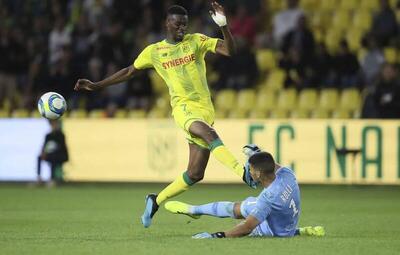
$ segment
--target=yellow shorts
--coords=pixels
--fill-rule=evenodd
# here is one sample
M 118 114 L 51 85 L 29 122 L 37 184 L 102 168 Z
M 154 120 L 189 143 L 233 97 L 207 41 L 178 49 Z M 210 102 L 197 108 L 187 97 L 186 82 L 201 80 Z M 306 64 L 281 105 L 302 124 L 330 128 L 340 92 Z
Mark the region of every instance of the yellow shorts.
M 215 114 L 214 109 L 208 109 L 201 107 L 189 104 L 179 104 L 174 107 L 172 114 L 178 126 L 182 128 L 186 133 L 186 137 L 189 143 L 193 143 L 208 149 L 208 145 L 207 142 L 200 138 L 192 136 L 189 131 L 190 125 L 195 121 L 202 121 L 206 123 L 211 126 L 214 124 Z

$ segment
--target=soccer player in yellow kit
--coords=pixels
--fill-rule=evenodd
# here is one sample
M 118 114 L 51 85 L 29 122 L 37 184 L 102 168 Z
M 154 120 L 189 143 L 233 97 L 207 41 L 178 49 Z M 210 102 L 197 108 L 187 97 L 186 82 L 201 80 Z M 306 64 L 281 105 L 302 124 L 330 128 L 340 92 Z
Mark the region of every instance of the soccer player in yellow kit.
M 166 20 L 167 36 L 165 40 L 147 46 L 136 59 L 132 65 L 123 69 L 99 82 L 92 82 L 86 79 L 79 79 L 75 86 L 75 90 L 94 90 L 99 89 L 128 80 L 141 70 L 148 68 L 154 68 L 167 84 L 171 98 L 172 114 L 178 126 L 186 132 L 190 152 L 187 170 L 158 194 L 150 194 L 146 196 L 146 207 L 141 219 L 144 227 L 149 227 L 153 216 L 162 202 L 187 190 L 190 186 L 203 179 L 204 173 L 209 159 L 210 151 L 216 159 L 240 176 L 249 186 L 253 185 L 250 175 L 225 146 L 213 128 L 215 114 L 206 78 L 205 56 L 207 52 L 215 53 L 226 56 L 231 56 L 235 50 L 234 41 L 228 27 L 223 7 L 215 2 L 211 2 L 213 9 L 210 13 L 214 21 L 220 26 L 224 40 L 213 38 L 200 34 L 186 34 L 188 23 L 188 17 L 186 9 L 177 5 L 172 6 L 168 9 Z

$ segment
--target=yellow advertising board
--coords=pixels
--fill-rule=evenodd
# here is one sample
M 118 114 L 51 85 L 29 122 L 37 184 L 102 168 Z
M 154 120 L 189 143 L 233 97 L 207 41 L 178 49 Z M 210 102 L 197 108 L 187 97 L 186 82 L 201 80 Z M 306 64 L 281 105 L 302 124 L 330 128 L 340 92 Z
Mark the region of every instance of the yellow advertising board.
M 217 120 L 215 127 L 222 140 L 240 161 L 246 160 L 241 152 L 242 146 L 248 143 L 255 143 L 275 156 L 277 162 L 290 167 L 295 171 L 300 183 L 353 184 L 400 184 L 400 121 L 366 120 Z M 64 166 L 66 179 L 76 181 L 124 181 L 169 182 L 186 170 L 188 161 L 188 146 L 183 132 L 171 120 L 99 119 L 65 119 L 64 128 L 70 153 L 70 162 Z M 203 182 L 242 182 L 238 177 L 211 156 Z

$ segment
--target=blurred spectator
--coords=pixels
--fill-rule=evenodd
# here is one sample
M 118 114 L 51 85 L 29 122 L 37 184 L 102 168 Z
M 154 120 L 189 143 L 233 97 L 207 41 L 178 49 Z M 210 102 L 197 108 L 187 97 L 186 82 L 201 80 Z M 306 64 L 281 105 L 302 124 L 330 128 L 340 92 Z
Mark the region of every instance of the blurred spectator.
M 89 25 L 87 17 L 83 15 L 79 17 L 77 24 L 76 24 L 72 33 L 72 49 L 76 58 L 75 60 L 77 64 L 79 69 L 84 70 L 89 60 L 93 42 L 94 44 L 97 37 L 92 39 L 91 40 L 91 36 L 93 31 Z
M 239 5 L 236 11 L 236 15 L 231 19 L 230 24 L 231 31 L 233 36 L 236 37 L 242 37 L 246 39 L 250 44 L 253 44 L 254 42 L 255 37 L 256 33 L 256 26 L 255 19 L 254 15 L 250 15 L 248 12 L 247 8 L 243 5 Z
M 64 17 L 61 16 L 57 18 L 57 19 L 51 32 L 50 31 L 49 40 L 49 60 L 50 64 L 56 63 L 61 57 L 62 53 L 62 47 L 66 45 L 70 45 L 71 43 L 71 32 L 69 28 L 67 27 L 66 22 Z
M 152 85 L 149 77 L 148 70 L 144 70 L 132 79 L 129 82 L 127 90 L 127 109 L 141 109 L 148 110 L 150 109 L 151 97 L 153 93 Z
M 380 0 L 380 9 L 378 13 L 374 17 L 371 29 L 371 35 L 375 37 L 379 46 L 383 47 L 388 45 L 392 39 L 396 37 L 398 30 L 398 25 L 396 20 L 396 16 L 394 12 L 391 8 L 388 0 Z
M 98 23 L 105 24 L 106 24 L 107 20 L 107 14 L 106 14 L 108 10 L 112 5 L 113 4 L 113 0 L 84 0 L 83 3 L 83 9 L 88 18 L 89 23 L 93 26 Z
M 60 51 L 60 55 L 57 61 L 50 66 L 48 84 L 48 88 L 50 88 L 54 91 L 61 94 L 67 98 L 69 98 L 73 91 L 71 88 L 75 81 L 75 79 L 78 75 L 76 70 L 74 64 L 71 48 L 69 45 L 64 45 Z
M 296 27 L 287 33 L 284 37 L 282 43 L 282 58 L 279 66 L 286 70 L 286 74 L 285 87 L 292 86 L 301 89 L 308 87 L 314 87 L 318 84 L 313 84 L 314 76 L 313 66 L 314 54 L 314 46 L 315 44 L 313 35 L 307 25 L 305 15 L 300 15 L 298 19 Z
M 312 63 L 313 59 L 315 43 L 313 35 L 311 31 L 307 25 L 306 18 L 304 15 L 300 15 L 297 21 L 296 26 L 285 35 L 282 42 L 282 51 L 284 55 L 288 55 L 289 49 L 297 51 L 299 58 L 300 63 L 304 65 L 309 65 Z
M 98 56 L 94 56 L 89 60 L 88 67 L 88 72 L 86 76 L 88 80 L 94 81 L 98 81 L 102 79 L 103 79 L 103 62 Z M 82 99 L 84 94 L 86 98 L 86 110 L 91 110 L 100 108 L 105 105 L 104 104 L 105 99 L 104 96 L 104 90 L 100 91 L 97 91 L 90 93 L 79 94 Z M 80 102 L 76 102 L 75 104 L 77 108 Z
M 288 52 L 280 61 L 279 66 L 285 70 L 286 74 L 286 78 L 284 82 L 285 87 L 293 87 L 300 90 L 304 88 L 314 87 L 317 85 L 312 83 L 314 78 L 313 76 L 314 72 L 313 71 L 312 66 L 308 65 L 302 63 L 300 54 L 298 50 L 294 48 L 289 48 Z
M 377 112 L 379 118 L 400 118 L 400 82 L 399 78 L 398 69 L 394 65 L 390 64 L 385 64 L 382 69 L 380 78 L 375 85 L 375 90 L 373 94 L 376 108 Z
M 10 108 L 16 107 L 17 81 L 18 75 L 22 73 L 27 68 L 26 66 L 28 61 L 27 56 L 26 50 L 23 44 L 22 32 L 17 28 L 10 29 L 12 28 L 5 26 L 1 26 L 0 29 L 0 98 L 0 104 L 1 106 L 7 97 L 11 102 Z
M 275 42 L 276 46 L 279 48 L 281 44 L 283 38 L 289 31 L 293 30 L 298 22 L 299 17 L 304 15 L 304 12 L 298 6 L 298 0 L 287 0 L 287 9 L 281 11 L 275 15 L 273 22 L 273 35 Z
M 46 135 L 44 143 L 42 149 L 41 154 L 38 158 L 37 167 L 37 175 L 39 184 L 42 180 L 41 177 L 41 165 L 42 161 L 46 161 L 50 164 L 51 174 L 51 178 L 48 184 L 49 186 L 53 186 L 63 181 L 62 165 L 69 160 L 68 151 L 65 140 L 65 136 L 61 129 L 61 122 L 58 120 L 50 120 L 49 122 L 51 126 L 51 132 Z
M 215 66 L 216 71 L 218 72 L 219 78 L 215 85 L 215 89 L 221 89 L 228 88 L 238 90 L 254 87 L 257 80 L 258 70 L 255 56 L 250 47 L 246 38 L 241 37 L 237 37 L 236 40 L 237 51 L 234 57 L 230 58 L 223 57 L 219 57 L 216 61 Z
M 333 65 L 333 59 L 331 55 L 329 53 L 327 49 L 325 44 L 321 43 L 320 43 L 316 45 L 316 47 L 314 56 L 314 60 L 312 65 L 313 75 L 312 80 L 312 84 L 323 86 L 329 86 L 334 85 L 333 78 L 334 80 Z
M 117 108 L 140 109 L 150 109 L 153 93 L 147 71 L 127 83 L 89 94 L 72 92 L 73 85 L 79 75 L 95 81 L 101 80 L 116 67 L 128 66 L 136 55 L 148 44 L 163 39 L 164 19 L 165 9 L 172 4 L 183 4 L 190 12 L 189 33 L 199 32 L 216 37 L 221 37 L 219 29 L 209 17 L 207 2 L 202 0 L 185 1 L 181 0 L 166 0 L 162 1 L 146 0 L 138 1 L 116 0 L 70 0 L 66 1 L 49 0 L 45 1 L 0 1 L 0 68 L 0 107 L 5 98 L 9 98 L 14 107 L 22 94 L 26 107 L 34 110 L 38 96 L 47 91 L 56 91 L 64 95 L 71 110 L 80 107 L 89 110 L 107 108 L 111 117 Z M 217 89 L 226 88 L 240 89 L 253 87 L 259 78 L 254 53 L 254 48 L 278 48 L 283 52 L 279 65 L 286 70 L 285 86 L 293 86 L 299 89 L 310 87 L 333 86 L 345 87 L 358 85 L 360 77 L 369 87 L 374 84 L 384 61 L 384 56 L 380 45 L 390 45 L 399 41 L 394 12 L 390 8 L 387 1 L 381 1 L 381 8 L 374 18 L 371 30 L 366 39 L 367 51 L 358 64 L 356 56 L 349 51 L 346 44 L 342 43 L 338 55 L 331 56 L 323 44 L 316 45 L 313 35 L 307 25 L 303 10 L 298 7 L 299 0 L 286 0 L 287 7 L 270 19 L 273 9 L 268 8 L 270 1 L 258 0 L 236 0 L 222 2 L 226 7 L 227 15 L 239 48 L 238 54 L 233 58 L 208 56 L 214 61 L 217 82 L 212 85 Z
M 112 86 L 110 86 L 104 89 L 104 92 L 106 99 L 105 105 L 106 109 L 109 109 L 109 114 L 106 115 L 111 116 L 113 115 L 113 109 L 118 108 L 124 107 L 126 103 L 127 82 L 123 82 Z M 107 65 L 106 77 L 110 76 L 115 73 L 120 69 L 114 62 L 109 62 Z
M 379 72 L 383 63 L 385 62 L 384 56 L 382 51 L 378 46 L 376 41 L 374 37 L 370 36 L 366 39 L 367 48 L 367 52 L 361 61 L 361 65 L 364 84 L 368 85 L 369 86 L 373 83 Z
M 356 55 L 350 52 L 347 42 L 343 40 L 340 44 L 338 52 L 333 58 L 334 68 L 334 77 L 333 84 L 342 88 L 350 87 L 352 86 L 356 86 L 358 82 L 359 63 Z

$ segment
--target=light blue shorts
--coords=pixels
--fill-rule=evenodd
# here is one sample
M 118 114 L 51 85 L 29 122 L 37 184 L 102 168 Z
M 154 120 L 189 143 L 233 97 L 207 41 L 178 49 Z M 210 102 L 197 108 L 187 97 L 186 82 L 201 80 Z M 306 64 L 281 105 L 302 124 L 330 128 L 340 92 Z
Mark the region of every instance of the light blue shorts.
M 249 234 L 249 236 L 256 237 L 273 237 L 274 235 L 268 224 L 267 220 L 266 220 L 262 222 Z M 256 206 L 257 198 L 255 197 L 248 197 L 241 203 L 240 212 L 241 210 L 241 215 L 245 218 L 250 214 L 255 207 Z

